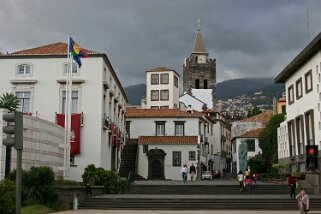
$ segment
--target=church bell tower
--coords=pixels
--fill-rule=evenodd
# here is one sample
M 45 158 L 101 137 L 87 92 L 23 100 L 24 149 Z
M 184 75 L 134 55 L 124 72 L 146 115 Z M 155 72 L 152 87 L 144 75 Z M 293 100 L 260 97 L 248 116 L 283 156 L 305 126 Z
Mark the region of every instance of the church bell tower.
M 209 58 L 209 54 L 206 48 L 205 43 L 203 39 L 200 27 L 200 21 L 198 18 L 198 25 L 196 35 L 192 52 L 189 58 L 186 58 L 183 67 L 183 88 L 185 93 L 191 94 L 192 89 L 212 89 L 212 93 L 213 107 L 216 103 L 216 59 Z

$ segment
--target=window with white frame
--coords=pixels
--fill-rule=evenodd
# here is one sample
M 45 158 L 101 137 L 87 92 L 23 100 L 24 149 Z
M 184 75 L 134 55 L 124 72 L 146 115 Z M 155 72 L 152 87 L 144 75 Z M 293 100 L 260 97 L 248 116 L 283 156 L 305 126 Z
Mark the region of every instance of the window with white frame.
M 78 113 L 78 90 L 72 90 L 71 99 L 71 113 Z M 66 99 L 66 92 L 64 89 L 62 92 L 62 113 L 65 113 Z
M 295 103 L 294 102 L 294 90 L 293 85 L 292 85 L 288 87 L 288 100 L 289 104 Z
M 181 151 L 173 151 L 173 166 L 181 166 Z
M 151 84 L 154 85 L 158 85 L 159 83 L 159 74 L 151 74 Z
M 182 121 L 179 121 L 175 122 L 175 136 L 184 136 L 184 122 Z
M 310 69 L 305 75 L 305 92 L 308 93 L 313 90 L 312 81 L 312 72 Z
M 70 63 L 65 63 L 64 66 L 64 74 L 70 73 L 69 72 L 71 68 Z M 77 74 L 78 72 L 78 68 L 76 63 L 72 63 L 72 74 Z
M 31 92 L 29 91 L 18 91 L 17 90 L 16 95 L 19 101 L 19 105 L 18 110 L 19 111 L 26 113 L 26 112 L 30 112 L 30 104 Z
M 178 77 L 176 76 L 174 76 L 174 85 L 177 89 L 178 87 Z
M 160 100 L 169 100 L 169 90 L 161 90 L 160 96 Z
M 194 151 L 189 151 L 189 161 L 195 161 L 196 159 L 196 152 Z
M 30 76 L 31 74 L 31 65 L 27 64 L 20 64 L 22 65 L 18 65 L 17 70 L 17 75 L 20 76 Z
M 165 74 L 161 74 L 160 77 L 161 80 L 161 84 L 168 84 L 169 82 L 169 74 L 167 73 Z
M 156 136 L 165 136 L 165 122 L 163 121 L 158 121 L 154 122 L 156 123 Z
M 301 98 L 303 96 L 302 83 L 302 78 L 299 78 L 296 82 L 296 98 L 297 100 Z
M 157 90 L 151 90 L 151 101 L 158 101 L 159 99 L 159 91 Z

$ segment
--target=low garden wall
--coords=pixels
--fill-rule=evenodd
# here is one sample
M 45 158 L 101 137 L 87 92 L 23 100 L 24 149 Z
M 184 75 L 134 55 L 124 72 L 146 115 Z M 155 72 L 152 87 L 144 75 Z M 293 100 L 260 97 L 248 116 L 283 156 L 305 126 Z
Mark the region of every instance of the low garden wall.
M 59 195 L 59 197 L 56 203 L 56 206 L 58 210 L 69 210 L 73 208 L 73 204 L 74 194 L 76 195 L 78 199 L 78 203 L 79 203 L 86 197 L 87 197 L 86 191 L 86 187 L 84 186 L 58 186 L 60 187 L 55 187 L 55 188 Z M 102 186 L 91 186 L 92 194 L 94 196 L 100 195 L 104 194 L 104 187 Z

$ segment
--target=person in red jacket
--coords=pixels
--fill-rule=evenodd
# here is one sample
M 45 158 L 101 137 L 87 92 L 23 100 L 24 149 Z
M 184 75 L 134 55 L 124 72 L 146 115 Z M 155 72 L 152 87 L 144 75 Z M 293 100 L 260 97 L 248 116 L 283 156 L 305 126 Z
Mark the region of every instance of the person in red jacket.
M 290 197 L 291 199 L 293 195 L 293 198 L 296 196 L 295 193 L 297 178 L 292 174 L 291 173 L 288 177 L 288 184 L 290 191 Z

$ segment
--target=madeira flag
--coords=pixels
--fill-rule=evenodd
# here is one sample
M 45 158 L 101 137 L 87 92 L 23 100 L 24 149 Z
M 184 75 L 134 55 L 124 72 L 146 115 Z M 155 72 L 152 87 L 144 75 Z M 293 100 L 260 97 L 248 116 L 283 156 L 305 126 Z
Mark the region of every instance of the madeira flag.
M 73 58 L 77 63 L 79 67 L 80 68 L 82 64 L 80 58 L 83 58 L 88 57 L 88 54 L 74 42 L 74 41 L 70 36 L 69 47 L 69 51 L 71 54 Z

